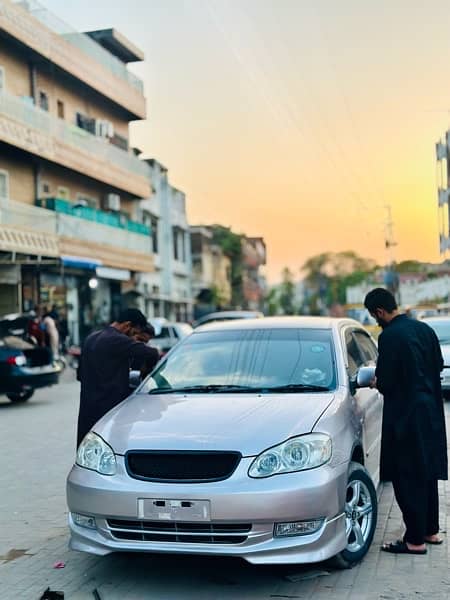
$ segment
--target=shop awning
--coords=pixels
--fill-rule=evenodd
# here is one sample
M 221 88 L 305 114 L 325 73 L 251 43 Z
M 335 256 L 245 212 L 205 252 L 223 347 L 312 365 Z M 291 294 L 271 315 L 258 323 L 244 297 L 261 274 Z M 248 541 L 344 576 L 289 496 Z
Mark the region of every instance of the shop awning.
M 95 270 L 102 265 L 101 261 L 95 259 L 75 256 L 62 256 L 61 260 L 64 266 L 81 269 L 91 270 Z

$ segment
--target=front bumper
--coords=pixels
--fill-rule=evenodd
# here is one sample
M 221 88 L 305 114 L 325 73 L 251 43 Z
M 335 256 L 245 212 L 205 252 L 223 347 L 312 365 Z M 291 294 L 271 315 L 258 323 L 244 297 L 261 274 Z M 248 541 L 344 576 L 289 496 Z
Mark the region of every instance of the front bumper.
M 332 467 L 327 465 L 310 471 L 280 475 L 265 479 L 250 479 L 246 473 L 253 459 L 243 459 L 234 474 L 225 481 L 200 484 L 166 484 L 135 480 L 127 475 L 122 457 L 117 457 L 118 471 L 114 477 L 103 476 L 75 465 L 69 475 L 67 483 L 67 499 L 70 512 L 95 517 L 97 529 L 89 529 L 75 524 L 70 514 L 69 519 L 71 533 L 70 548 L 77 550 L 103 555 L 116 551 L 136 551 L 170 553 L 227 555 L 241 557 L 252 563 L 305 563 L 318 562 L 333 556 L 346 547 L 345 520 L 343 513 L 347 480 L 347 463 Z M 174 536 L 172 541 L 144 541 L 133 539 L 117 539 L 108 521 L 113 519 L 139 523 L 143 522 L 139 507 L 143 499 L 208 500 L 211 508 L 209 523 L 217 525 L 250 523 L 250 530 L 236 543 L 221 543 L 218 537 L 212 543 L 194 543 L 182 541 Z M 287 537 L 274 537 L 274 524 L 284 522 L 303 521 L 323 518 L 323 524 L 316 533 Z

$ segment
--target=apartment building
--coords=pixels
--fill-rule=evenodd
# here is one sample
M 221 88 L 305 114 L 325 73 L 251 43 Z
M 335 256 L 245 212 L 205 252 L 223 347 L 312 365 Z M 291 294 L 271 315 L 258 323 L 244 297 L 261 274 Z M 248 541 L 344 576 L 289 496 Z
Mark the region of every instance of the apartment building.
M 147 160 L 152 184 L 152 197 L 139 203 L 142 219 L 152 230 L 152 250 L 155 270 L 151 273 L 143 273 L 139 276 L 137 288 L 140 295 L 137 299 L 137 304 L 149 318 L 163 317 L 173 321 L 188 321 L 192 320 L 193 300 L 192 295 L 191 250 L 189 228 L 187 219 L 185 194 L 170 184 L 166 167 L 154 159 Z
M 214 243 L 213 234 L 214 227 L 206 226 L 192 226 L 191 231 L 192 265 L 193 283 L 193 295 L 195 300 L 194 317 L 198 318 L 213 311 L 231 307 L 232 298 L 231 275 L 231 260 L 218 244 Z
M 138 158 L 139 152 L 131 147 L 129 137 L 129 122 L 146 118 L 146 106 L 142 82 L 127 67 L 128 63 L 144 60 L 143 53 L 115 29 L 78 33 L 60 21 L 34 0 L 24 1 L 0 0 L 0 313 L 31 309 L 38 302 L 67 306 L 69 325 L 75 341 L 115 314 L 123 303 L 123 291 L 139 274 L 153 272 L 151 228 L 142 219 L 139 202 L 151 195 L 149 165 Z
M 264 298 L 267 291 L 267 283 L 264 275 L 262 269 L 266 263 L 266 245 L 264 239 L 260 237 L 251 237 L 243 236 L 241 241 L 242 249 L 242 270 L 243 304 L 244 308 L 252 310 L 262 310 L 264 305 Z

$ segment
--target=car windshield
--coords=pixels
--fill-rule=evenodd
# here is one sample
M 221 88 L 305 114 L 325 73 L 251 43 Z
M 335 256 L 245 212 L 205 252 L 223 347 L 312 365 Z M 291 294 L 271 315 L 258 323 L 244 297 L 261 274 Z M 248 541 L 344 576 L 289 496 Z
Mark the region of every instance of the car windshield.
M 445 320 L 441 321 L 431 321 L 426 323 L 431 326 L 434 330 L 438 338 L 440 343 L 450 343 L 450 320 Z
M 326 330 L 300 329 L 262 329 L 247 330 L 207 331 L 192 335 L 162 362 L 140 388 L 139 393 L 169 393 L 173 391 L 188 391 L 227 392 L 256 390 L 263 391 L 319 391 L 335 389 L 336 379 L 333 344 L 331 333 Z

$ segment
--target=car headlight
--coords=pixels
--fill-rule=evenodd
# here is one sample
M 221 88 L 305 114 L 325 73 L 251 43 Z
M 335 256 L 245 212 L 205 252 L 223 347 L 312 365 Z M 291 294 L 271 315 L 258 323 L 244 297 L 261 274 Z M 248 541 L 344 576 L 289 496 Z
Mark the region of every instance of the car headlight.
M 257 478 L 269 477 L 276 474 L 288 473 L 316 468 L 326 463 L 330 460 L 332 453 L 332 444 L 331 439 L 328 435 L 320 433 L 312 433 L 292 438 L 283 443 L 268 449 L 262 453 L 254 460 L 249 469 L 248 473 L 250 477 Z
M 90 431 L 84 438 L 79 447 L 77 453 L 76 464 L 80 466 L 97 472 L 104 475 L 114 475 L 116 472 L 116 459 L 112 449 L 100 436 Z

